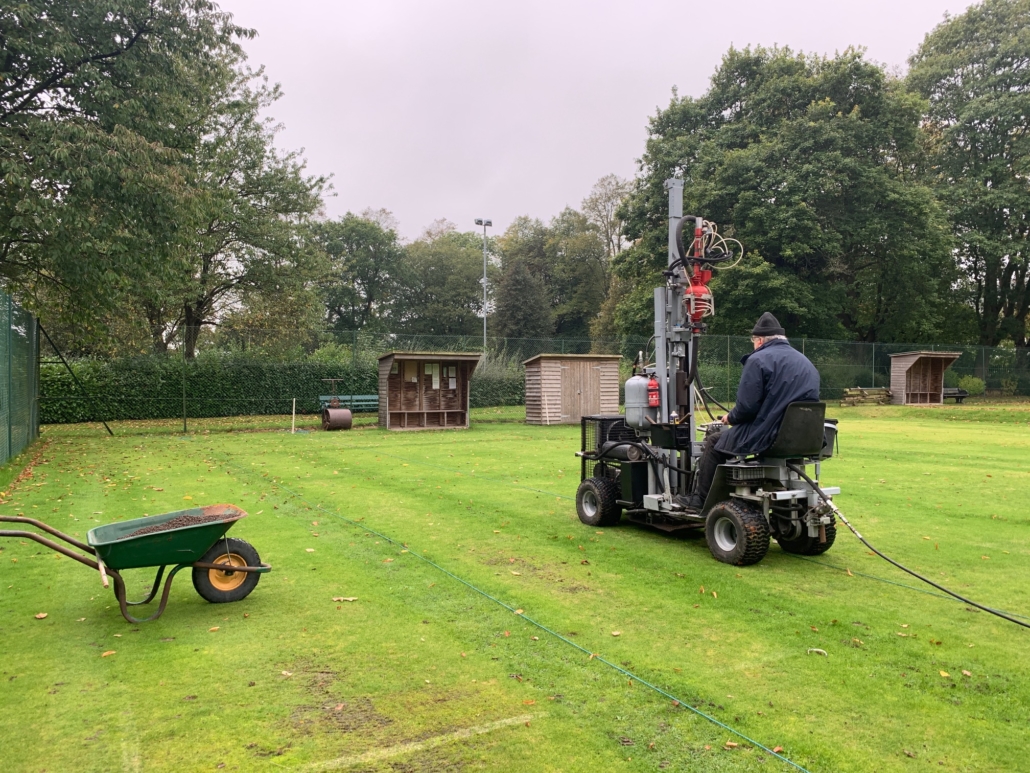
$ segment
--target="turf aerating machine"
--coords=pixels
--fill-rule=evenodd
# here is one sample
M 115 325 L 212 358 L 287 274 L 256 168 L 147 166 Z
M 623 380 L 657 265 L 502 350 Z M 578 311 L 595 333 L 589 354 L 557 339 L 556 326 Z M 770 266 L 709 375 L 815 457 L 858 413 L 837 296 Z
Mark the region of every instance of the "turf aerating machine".
M 655 288 L 653 352 L 639 354 L 625 388 L 626 415 L 587 416 L 582 418 L 581 479 L 576 502 L 580 521 L 591 526 L 613 526 L 623 518 L 668 532 L 703 528 L 711 554 L 720 561 L 740 566 L 755 564 L 765 556 L 772 537 L 786 552 L 817 556 L 832 547 L 836 532 L 832 505 L 818 495 L 816 485 L 829 497 L 840 490 L 819 485 L 820 462 L 832 455 L 837 422 L 825 418 L 826 404 L 821 402 L 797 402 L 789 404 L 772 447 L 760 455 L 734 458 L 718 467 L 712 486 L 700 511 L 686 507 L 694 491 L 703 443 L 696 438 L 723 429 L 711 412 L 708 403 L 715 402 L 699 379 L 698 348 L 708 325 L 703 321 L 715 313 L 714 299 L 708 285 L 714 269 L 735 265 L 744 252 L 739 242 L 719 235 L 716 225 L 699 216 L 683 215 L 683 180 L 666 180 L 669 199 L 669 239 L 665 286 Z M 698 425 L 694 413 L 699 402 L 712 421 Z M 694 229 L 689 248 L 683 234 L 688 225 Z M 814 478 L 802 473 L 814 465 Z

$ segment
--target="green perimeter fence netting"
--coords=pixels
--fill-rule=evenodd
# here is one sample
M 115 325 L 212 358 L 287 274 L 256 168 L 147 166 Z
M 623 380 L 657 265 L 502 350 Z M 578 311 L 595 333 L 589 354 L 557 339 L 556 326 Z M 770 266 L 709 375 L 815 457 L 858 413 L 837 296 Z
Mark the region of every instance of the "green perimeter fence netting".
M 0 383 L 0 465 L 17 455 L 38 437 L 40 420 L 38 396 L 40 369 L 39 329 L 36 318 L 16 305 L 8 294 L 0 293 Z
M 320 395 L 375 395 L 377 391 L 377 358 L 390 351 L 484 352 L 482 336 L 444 336 L 331 331 L 255 330 L 240 332 L 204 331 L 193 357 L 185 357 L 181 342 L 174 342 L 165 352 L 115 358 L 68 358 L 80 386 L 45 343 L 40 374 L 40 417 L 43 424 L 121 420 L 178 419 L 291 414 L 294 398 L 298 414 L 318 413 Z M 1030 395 L 1030 366 L 1027 349 L 929 344 L 887 344 L 793 338 L 790 343 L 807 355 L 821 372 L 823 400 L 838 400 L 847 387 L 889 387 L 891 354 L 919 350 L 959 352 L 960 357 L 945 374 L 945 386 L 957 386 L 964 375 L 982 380 L 988 395 Z M 622 354 L 625 377 L 637 352 L 649 350 L 647 338 L 612 340 L 568 339 L 509 339 L 488 337 L 485 355 L 471 382 L 470 399 L 473 407 L 524 404 L 524 360 L 541 353 L 590 354 Z M 742 368 L 739 359 L 753 348 L 748 337 L 705 335 L 701 340 L 698 371 L 705 386 L 720 402 L 733 399 Z M 10 327 L 10 389 L 19 389 L 12 404 L 31 412 L 35 373 L 20 355 L 37 345 L 29 316 L 7 303 L 16 321 Z M 31 434 L 32 416 L 20 414 L 9 422 L 13 438 Z

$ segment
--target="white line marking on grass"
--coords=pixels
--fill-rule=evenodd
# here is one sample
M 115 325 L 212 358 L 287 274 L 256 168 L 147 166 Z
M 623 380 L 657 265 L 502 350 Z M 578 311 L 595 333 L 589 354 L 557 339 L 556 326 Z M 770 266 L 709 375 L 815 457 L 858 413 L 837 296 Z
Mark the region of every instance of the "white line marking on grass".
M 514 717 L 477 726 L 430 738 L 424 741 L 407 743 L 381 749 L 376 749 L 357 755 L 342 757 L 308 766 L 305 770 L 330 770 L 349 767 L 364 763 L 376 762 L 385 759 L 434 748 L 451 742 L 487 733 L 509 726 L 526 723 L 535 718 L 546 716 L 546 714 L 539 714 Z

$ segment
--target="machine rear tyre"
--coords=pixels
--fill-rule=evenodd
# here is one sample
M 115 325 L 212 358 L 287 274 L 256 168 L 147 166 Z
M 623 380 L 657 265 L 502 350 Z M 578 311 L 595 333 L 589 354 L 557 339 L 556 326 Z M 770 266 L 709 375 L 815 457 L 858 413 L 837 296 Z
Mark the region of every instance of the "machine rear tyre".
M 738 566 L 745 566 L 757 563 L 765 556 L 769 548 L 770 536 L 768 523 L 761 511 L 741 501 L 735 500 L 725 500 L 714 505 L 709 512 L 706 520 L 705 531 L 707 542 L 713 557 L 722 562 Z
M 825 526 L 826 538 L 825 543 L 820 543 L 818 537 L 812 537 L 807 534 L 807 529 L 799 536 L 793 538 L 777 537 L 777 541 L 781 548 L 786 552 L 798 555 L 812 556 L 819 555 L 828 551 L 835 541 L 836 531 L 835 522 Z
M 223 538 L 210 548 L 199 561 L 206 563 L 224 564 L 228 571 L 193 568 L 192 573 L 193 585 L 200 596 L 212 603 L 227 603 L 241 600 L 251 593 L 258 583 L 261 574 L 254 572 L 233 572 L 229 569 L 233 566 L 261 566 L 260 557 L 255 548 L 242 539 Z
M 618 524 L 621 518 L 621 506 L 617 504 L 619 489 L 618 484 L 612 479 L 605 477 L 593 477 L 582 481 L 577 491 L 576 503 L 578 516 L 583 523 L 592 526 L 613 526 Z

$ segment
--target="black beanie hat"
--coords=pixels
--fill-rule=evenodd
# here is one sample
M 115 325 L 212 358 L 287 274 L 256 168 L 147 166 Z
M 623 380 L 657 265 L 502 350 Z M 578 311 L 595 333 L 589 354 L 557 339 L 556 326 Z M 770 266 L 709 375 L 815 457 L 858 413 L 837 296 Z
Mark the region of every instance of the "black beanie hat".
M 765 312 L 757 321 L 752 331 L 752 335 L 764 337 L 778 335 L 785 335 L 785 331 L 773 314 L 769 312 Z

